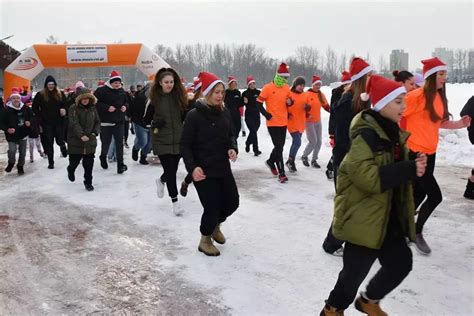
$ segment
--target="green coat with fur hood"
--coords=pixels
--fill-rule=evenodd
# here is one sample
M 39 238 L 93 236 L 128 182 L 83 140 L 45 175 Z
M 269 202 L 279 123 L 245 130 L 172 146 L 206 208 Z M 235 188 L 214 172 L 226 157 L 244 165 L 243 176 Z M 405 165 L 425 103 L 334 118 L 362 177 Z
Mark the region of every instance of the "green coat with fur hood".
M 396 217 L 404 235 L 413 241 L 415 237 L 414 204 L 411 181 L 416 175 L 416 165 L 414 161 L 409 161 L 409 153 L 406 143 L 409 133 L 396 127 L 394 135 L 398 134 L 401 151 L 401 161 L 394 162 L 394 146 L 388 135 L 373 116 L 364 111 L 353 118 L 350 130 L 351 147 L 341 164 L 338 173 L 334 215 L 332 230 L 336 238 L 358 245 L 380 250 L 386 235 L 391 212 L 397 212 Z M 376 141 L 367 143 L 367 138 Z M 373 137 L 366 137 L 367 133 Z
M 69 120 L 68 131 L 68 150 L 69 154 L 80 154 L 84 155 L 95 154 L 97 145 L 97 138 L 100 132 L 100 119 L 95 105 L 97 100 L 93 94 L 87 89 L 83 89 L 75 100 L 75 104 L 70 107 L 68 115 Z M 81 98 L 89 98 L 89 103 L 86 107 L 80 103 Z M 81 136 L 86 136 L 90 139 L 85 142 L 81 140 Z

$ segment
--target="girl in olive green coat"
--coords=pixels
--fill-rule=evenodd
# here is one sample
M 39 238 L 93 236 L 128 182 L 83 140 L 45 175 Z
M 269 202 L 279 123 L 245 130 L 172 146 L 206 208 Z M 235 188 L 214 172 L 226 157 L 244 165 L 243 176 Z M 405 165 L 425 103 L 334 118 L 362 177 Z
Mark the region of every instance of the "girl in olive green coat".
M 154 154 L 159 156 L 161 164 L 163 168 L 163 173 L 160 178 L 156 179 L 157 190 L 157 194 L 160 199 L 164 196 L 164 188 L 166 184 L 173 207 L 173 213 L 177 216 L 182 215 L 184 211 L 178 201 L 178 193 L 176 177 L 180 157 L 180 142 L 183 126 L 184 112 L 187 106 L 187 94 L 179 76 L 176 71 L 171 68 L 162 68 L 157 73 L 154 81 L 150 89 L 150 96 L 145 113 L 145 122 L 151 122 L 151 136 L 152 146 Z
M 351 146 L 339 167 L 335 201 L 335 208 L 332 231 L 335 237 L 346 242 L 343 257 L 344 266 L 332 291 L 320 315 L 343 315 L 343 311 L 353 302 L 359 287 L 377 258 L 382 267 L 368 284 L 367 288 L 354 303 L 357 310 L 369 315 L 383 316 L 387 314 L 380 308 L 379 301 L 399 285 L 412 269 L 412 254 L 405 239 L 415 240 L 414 205 L 410 180 L 423 175 L 426 167 L 426 156 L 421 155 L 414 161 L 410 161 L 406 144 L 409 134 L 399 128 L 398 123 L 405 107 L 404 100 L 406 89 L 394 81 L 372 74 L 367 84 L 367 92 L 370 96 L 373 109 L 361 112 L 352 120 L 350 132 Z M 362 98 L 368 101 L 368 95 L 364 93 Z
M 84 183 L 86 190 L 90 191 L 94 190 L 92 183 L 92 173 L 97 143 L 97 137 L 100 131 L 100 119 L 95 105 L 97 100 L 93 94 L 85 87 L 78 91 L 78 95 L 75 100 L 75 104 L 70 107 L 68 115 L 69 120 L 68 129 L 68 142 L 69 164 L 67 168 L 68 174 L 68 178 L 71 182 L 75 182 L 75 171 L 81 160 L 84 168 Z

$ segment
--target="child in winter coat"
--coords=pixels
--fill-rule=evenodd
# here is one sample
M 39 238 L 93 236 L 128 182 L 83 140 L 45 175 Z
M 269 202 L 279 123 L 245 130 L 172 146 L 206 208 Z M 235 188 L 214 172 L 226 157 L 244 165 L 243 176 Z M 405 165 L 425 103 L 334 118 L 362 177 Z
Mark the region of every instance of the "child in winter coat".
M 27 138 L 31 125 L 31 119 L 33 115 L 32 110 L 21 102 L 20 90 L 17 88 L 13 88 L 2 117 L 2 122 L 0 122 L 0 126 L 5 132 L 5 136 L 8 143 L 8 164 L 5 170 L 8 173 L 12 171 L 16 161 L 17 147 L 19 151 L 19 156 L 17 165 L 18 175 L 24 175 L 24 167 L 27 143 Z
M 382 267 L 368 284 L 367 288 L 354 303 L 357 310 L 369 315 L 388 315 L 380 308 L 379 301 L 399 285 L 412 269 L 412 254 L 405 237 L 415 240 L 414 205 L 410 180 L 424 175 L 427 162 L 426 156 L 422 154 L 414 160 L 410 160 L 408 149 L 406 145 L 409 134 L 399 128 L 398 124 L 405 107 L 404 100 L 406 89 L 396 82 L 373 74 L 369 79 L 364 100 L 370 96 L 373 109 L 365 110 L 355 116 L 352 122 L 349 136 L 351 141 L 351 146 L 340 166 L 335 201 L 335 212 L 333 222 L 333 232 L 335 237 L 346 242 L 343 257 L 343 267 L 336 284 L 329 297 L 320 315 L 343 315 L 343 311 L 353 302 L 359 287 L 367 275 L 374 262 L 378 259 Z
M 68 142 L 69 164 L 67 168 L 68 178 L 71 182 L 75 182 L 75 171 L 81 160 L 84 168 L 84 185 L 87 191 L 95 190 L 92 184 L 92 174 L 97 143 L 97 137 L 100 132 L 100 122 L 99 115 L 95 106 L 97 99 L 87 88 L 78 88 L 77 95 L 74 105 L 69 108 Z

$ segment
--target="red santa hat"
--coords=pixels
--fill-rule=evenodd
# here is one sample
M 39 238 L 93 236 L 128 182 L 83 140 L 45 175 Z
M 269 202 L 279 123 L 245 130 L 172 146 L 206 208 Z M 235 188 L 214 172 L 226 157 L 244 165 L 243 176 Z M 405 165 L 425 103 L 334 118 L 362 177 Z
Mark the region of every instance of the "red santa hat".
M 237 82 L 237 78 L 234 76 L 228 76 L 228 85 L 229 85 L 233 82 Z
M 11 93 L 9 97 L 11 98 L 12 96 L 16 96 L 21 97 L 20 93 L 20 89 L 18 87 L 14 87 L 11 89 Z
M 101 87 L 105 85 L 105 81 L 103 80 L 99 80 L 97 84 L 99 88 L 100 87 Z
M 351 82 L 351 76 L 350 72 L 346 71 L 343 71 L 342 73 L 341 80 L 341 84 L 343 85 L 352 83 Z
M 202 83 L 202 87 L 201 88 L 203 96 L 207 96 L 212 89 L 219 83 L 225 84 L 224 83 L 219 77 L 218 78 L 215 74 L 208 72 L 201 72 L 198 76 Z
M 320 76 L 313 75 L 312 80 L 312 84 L 311 84 L 312 86 L 318 83 L 321 83 L 322 85 L 322 81 L 320 77 Z
M 115 70 L 114 70 L 110 73 L 109 78 L 109 83 L 111 83 L 115 81 L 122 81 L 122 78 L 119 72 Z
M 351 76 L 351 82 L 353 82 L 359 79 L 374 69 L 366 62 L 363 59 L 356 57 L 352 60 L 349 71 Z
M 447 65 L 438 58 L 434 56 L 434 58 L 423 60 L 421 61 L 423 65 L 423 75 L 424 79 L 428 78 L 431 75 L 439 71 L 447 71 Z
M 248 77 L 247 75 L 247 86 L 248 86 L 253 83 L 257 83 L 256 82 L 253 77 L 254 76 L 249 75 Z
M 378 112 L 400 95 L 407 92 L 404 86 L 401 86 L 400 83 L 394 81 L 383 77 L 378 75 L 372 75 L 368 80 L 366 88 L 366 93 L 361 93 L 361 99 L 364 101 L 368 101 L 370 97 L 373 108 L 373 110 Z
M 194 77 L 193 80 L 193 85 L 194 91 L 196 91 L 201 88 L 202 84 L 202 83 L 199 77 Z
M 289 67 L 286 63 L 282 62 L 279 66 L 277 70 L 277 74 L 283 77 L 289 77 L 290 75 L 289 71 Z

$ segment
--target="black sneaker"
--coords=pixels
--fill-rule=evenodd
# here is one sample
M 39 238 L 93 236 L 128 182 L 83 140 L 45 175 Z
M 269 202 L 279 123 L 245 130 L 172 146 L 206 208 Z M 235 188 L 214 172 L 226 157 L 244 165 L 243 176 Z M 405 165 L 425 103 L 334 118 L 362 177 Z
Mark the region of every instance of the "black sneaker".
M 48 165 L 48 169 L 54 169 L 54 163 L 49 163 Z
M 89 183 L 84 182 L 85 189 L 88 191 L 93 191 L 94 189 L 93 185 L 91 184 L 87 184 Z
M 245 149 L 245 150 L 248 154 L 250 151 L 250 144 L 246 144 Z
M 67 172 L 69 181 L 74 182 L 75 180 L 75 175 L 73 171 L 71 171 L 69 165 L 67 168 Z
M 242 133 L 243 138 L 244 137 L 246 137 L 246 132 L 244 130 Z
M 258 150 L 254 152 L 254 156 L 258 157 L 258 156 L 262 154 L 263 153 L 259 150 Z
M 312 160 L 311 162 L 311 166 L 315 168 L 320 169 L 321 167 L 317 162 L 316 160 Z
M 117 171 L 118 174 L 122 174 L 129 169 L 128 168 L 125 164 L 121 163 L 123 164 L 118 164 Z
M 19 176 L 24 175 L 24 170 L 23 166 L 17 166 L 18 174 Z
M 149 161 L 148 163 L 147 158 L 146 156 L 141 156 L 140 159 L 139 163 L 143 165 L 149 165 Z
M 124 148 L 129 149 L 129 146 L 127 142 L 124 143 Z
M 310 165 L 308 159 L 309 158 L 302 156 L 304 157 L 301 157 L 302 162 L 304 166 L 309 167 Z
M 295 164 L 293 160 L 288 160 L 285 164 L 290 172 L 292 172 L 292 173 L 297 171 Z
M 184 180 L 181 185 L 180 192 L 180 194 L 184 197 L 186 197 L 188 192 L 188 185 Z
M 468 178 L 468 184 L 466 185 L 466 189 L 463 196 L 467 199 L 474 199 L 474 182 L 471 182 Z
M 5 172 L 10 173 L 12 170 L 14 166 L 14 164 L 8 164 L 6 168 L 5 167 Z
M 60 149 L 61 151 L 61 153 L 63 157 L 67 157 L 68 154 L 66 146 L 62 146 Z
M 139 150 L 137 150 L 134 148 L 132 148 L 132 158 L 134 161 L 138 161 L 138 158 Z
M 325 171 L 328 180 L 333 180 L 334 178 L 334 172 L 330 170 L 326 170 L 326 173 Z
M 274 163 L 273 163 L 268 160 L 265 163 L 265 164 L 270 170 L 272 174 L 276 176 L 277 174 L 278 176 L 278 173 L 277 168 L 276 168 Z
M 105 156 L 101 156 L 99 157 L 100 159 L 100 163 L 102 168 L 104 169 L 108 169 L 107 157 Z

